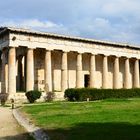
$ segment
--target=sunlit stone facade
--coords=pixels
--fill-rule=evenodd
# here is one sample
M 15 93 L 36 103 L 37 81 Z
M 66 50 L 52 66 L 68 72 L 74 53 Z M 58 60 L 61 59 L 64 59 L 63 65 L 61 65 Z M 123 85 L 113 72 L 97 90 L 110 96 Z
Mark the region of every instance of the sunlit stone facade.
M 72 37 L 47 33 L 40 32 L 36 32 L 29 30 L 12 28 L 8 28 L 0 28 L 0 52 L 1 57 L 0 66 L 1 73 L 0 78 L 1 92 L 8 92 L 12 96 L 16 96 L 19 92 L 23 92 L 35 89 L 43 91 L 52 91 L 56 93 L 59 97 L 63 97 L 63 92 L 68 88 L 79 88 L 83 87 L 102 88 L 137 88 L 140 86 L 139 79 L 139 72 L 140 46 L 130 45 L 126 44 L 122 44 L 111 42 Z

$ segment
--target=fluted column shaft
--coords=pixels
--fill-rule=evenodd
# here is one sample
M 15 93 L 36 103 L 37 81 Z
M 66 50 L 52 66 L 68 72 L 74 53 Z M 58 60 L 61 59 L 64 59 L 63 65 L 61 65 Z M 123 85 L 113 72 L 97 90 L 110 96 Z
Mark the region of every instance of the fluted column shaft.
M 107 87 L 107 85 L 108 81 L 107 83 L 108 77 L 108 60 L 107 56 L 103 56 L 103 70 L 102 83 L 102 88 L 106 89 Z
M 139 61 L 140 60 L 136 59 L 134 65 L 134 88 L 139 88 Z
M 26 77 L 27 75 L 26 80 L 26 91 L 29 91 L 34 89 L 34 53 L 33 49 L 29 48 L 28 47 L 27 54 L 27 62 L 26 60 L 27 66 L 27 68 Z
M 95 71 L 96 67 L 95 56 L 94 54 L 91 54 L 90 65 L 90 87 L 95 88 Z
M 51 51 L 49 50 L 47 50 L 45 56 L 45 86 L 47 91 L 52 91 L 52 66 L 51 55 Z
M 129 58 L 126 58 L 125 61 L 125 71 L 124 75 L 125 73 L 124 81 L 125 79 L 124 84 L 124 88 L 128 89 L 129 87 L 130 89 L 130 83 L 129 85 L 130 81 L 130 69 Z
M 5 51 L 4 49 L 2 52 L 2 64 L 1 77 L 1 92 L 4 93 L 6 92 L 6 83 L 5 74 L 6 62 L 6 58 L 5 54 L 6 56 Z
M 63 52 L 62 55 L 62 73 L 61 86 L 62 91 L 65 91 L 68 87 L 68 70 L 67 57 L 67 52 Z
M 6 62 L 5 67 L 5 81 L 6 93 L 8 93 L 8 64 Z M 7 61 L 7 60 L 6 59 L 6 61 Z
M 77 88 L 81 88 L 82 86 L 82 54 L 79 53 L 77 56 L 77 64 L 76 77 L 76 86 Z
M 23 68 L 22 63 L 22 57 L 18 58 L 17 65 L 18 63 L 18 66 L 17 71 L 18 69 L 17 74 L 18 74 L 17 83 L 18 81 L 17 86 L 18 90 L 21 91 L 23 90 L 23 84 L 22 86 L 23 82 L 23 73 L 22 69 L 23 71 L 22 66 Z
M 8 93 L 11 94 L 17 93 L 16 92 L 16 72 L 15 74 L 16 68 L 16 51 L 14 47 L 9 47 L 8 62 Z
M 118 89 L 119 87 L 119 58 L 117 56 L 114 61 L 114 72 L 113 85 L 114 89 Z

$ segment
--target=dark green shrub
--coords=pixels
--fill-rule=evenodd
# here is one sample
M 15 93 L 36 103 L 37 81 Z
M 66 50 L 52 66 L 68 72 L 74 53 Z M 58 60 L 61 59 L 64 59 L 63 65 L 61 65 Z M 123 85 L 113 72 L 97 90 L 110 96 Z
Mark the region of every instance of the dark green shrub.
M 0 93 L 0 101 L 2 106 L 4 106 L 8 98 L 8 95 L 10 94 L 4 93 Z
M 90 101 L 99 100 L 110 98 L 127 98 L 136 97 L 140 97 L 140 89 L 136 88 L 137 89 L 101 89 L 85 88 L 74 89 L 70 88 L 72 89 L 67 89 L 65 92 L 65 93 L 64 97 L 68 99 L 70 101 L 86 101 L 88 97 Z
M 47 92 L 45 97 L 44 97 L 46 102 L 47 101 L 50 102 L 48 101 L 53 101 L 53 100 L 55 97 L 55 93 L 53 92 Z
M 34 103 L 35 101 L 41 97 L 41 92 L 36 90 L 32 90 L 27 92 L 25 93 L 27 94 L 25 94 L 27 98 L 30 103 Z

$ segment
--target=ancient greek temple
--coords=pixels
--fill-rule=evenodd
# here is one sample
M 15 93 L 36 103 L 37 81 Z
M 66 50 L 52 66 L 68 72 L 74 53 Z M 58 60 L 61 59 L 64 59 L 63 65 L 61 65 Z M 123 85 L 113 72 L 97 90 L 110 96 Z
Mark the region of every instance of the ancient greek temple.
M 27 91 L 35 89 L 43 91 L 52 91 L 58 93 L 61 97 L 66 88 L 72 88 L 91 87 L 94 88 L 112 88 L 116 89 L 121 88 L 136 88 L 140 87 L 139 79 L 139 73 L 140 69 L 139 65 L 140 53 L 140 46 L 112 42 L 81 38 L 47 33 L 43 32 L 39 32 L 26 29 L 13 28 L 5 27 L 0 27 L 0 53 L 1 57 L 0 62 L 0 88 L 2 93 L 5 92 L 9 93 L 12 96 L 16 96 L 21 92 L 25 93 Z

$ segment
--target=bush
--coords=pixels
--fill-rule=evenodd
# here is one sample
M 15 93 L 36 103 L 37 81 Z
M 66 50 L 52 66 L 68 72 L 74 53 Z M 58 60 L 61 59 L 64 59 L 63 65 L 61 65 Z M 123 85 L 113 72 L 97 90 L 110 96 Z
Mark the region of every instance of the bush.
M 68 99 L 70 101 L 86 101 L 88 97 L 89 99 L 89 100 L 93 101 L 96 100 L 100 100 L 110 98 L 127 98 L 136 97 L 140 97 L 140 89 L 136 88 L 137 89 L 101 89 L 85 88 L 81 88 L 77 89 L 71 88 L 72 89 L 67 89 L 65 92 L 65 93 L 64 97 Z
M 41 97 L 41 92 L 36 90 L 32 90 L 27 92 L 25 93 L 27 94 L 25 94 L 27 98 L 30 103 L 34 103 L 35 101 Z
M 0 96 L 0 101 L 2 106 L 4 106 L 8 98 L 8 94 L 6 93 L 1 93 Z
M 49 101 L 47 102 L 52 101 L 53 101 L 54 97 L 55 97 L 55 93 L 53 92 L 47 92 L 45 97 L 45 101 Z

